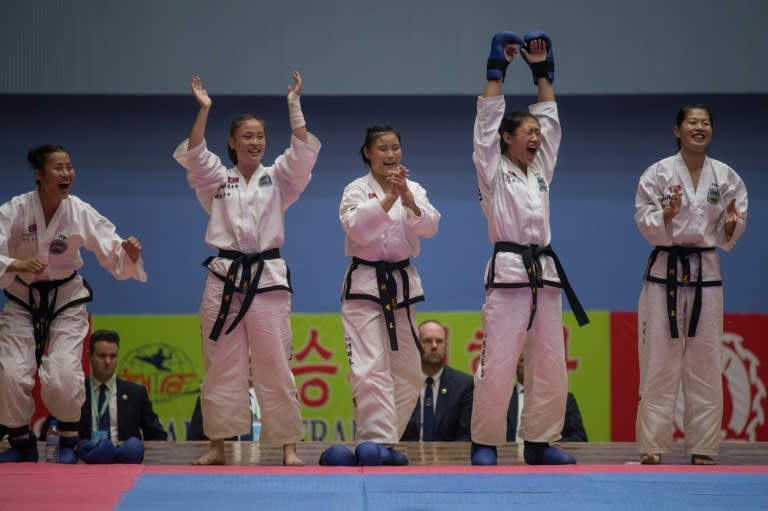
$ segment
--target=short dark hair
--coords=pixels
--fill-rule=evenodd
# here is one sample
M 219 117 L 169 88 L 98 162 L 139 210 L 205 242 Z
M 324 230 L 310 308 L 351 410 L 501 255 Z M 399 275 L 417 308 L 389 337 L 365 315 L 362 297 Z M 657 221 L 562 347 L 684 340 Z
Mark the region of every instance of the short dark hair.
M 105 329 L 101 329 L 94 331 L 91 335 L 89 346 L 89 354 L 93 354 L 95 349 L 94 346 L 96 342 L 109 342 L 115 344 L 119 347 L 120 339 L 119 335 L 116 331 Z
M 366 157 L 365 152 L 366 148 L 370 149 L 378 138 L 386 134 L 390 133 L 395 135 L 399 143 L 402 141 L 399 133 L 395 129 L 388 125 L 377 125 L 368 128 L 366 132 L 366 136 L 363 144 L 360 149 L 360 154 L 362 159 L 366 166 L 370 167 L 370 160 Z

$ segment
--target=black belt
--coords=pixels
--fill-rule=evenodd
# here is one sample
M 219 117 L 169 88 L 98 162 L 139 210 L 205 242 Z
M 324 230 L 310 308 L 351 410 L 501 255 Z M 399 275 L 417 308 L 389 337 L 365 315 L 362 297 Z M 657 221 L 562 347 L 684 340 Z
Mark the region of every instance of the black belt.
M 423 300 L 422 296 L 411 301 L 408 275 L 405 269 L 410 265 L 409 258 L 394 263 L 383 261 L 368 261 L 353 256 L 352 263 L 346 276 L 345 292 L 344 299 L 366 299 L 381 304 L 392 351 L 398 350 L 395 316 L 395 309 L 406 307 L 410 327 L 420 354 L 424 353 L 413 325 L 410 313 L 410 304 Z M 378 291 L 378 297 L 366 294 L 350 293 L 352 273 L 360 265 L 369 266 L 375 268 Z M 397 286 L 393 271 L 399 271 L 403 284 L 403 303 L 397 304 Z
M 543 247 L 536 245 L 522 245 L 511 242 L 496 242 L 494 246 L 494 250 L 486 282 L 486 288 L 518 288 L 529 287 L 532 295 L 530 315 L 527 330 L 530 330 L 534 320 L 537 308 L 537 289 L 542 288 L 546 285 L 563 289 L 573 312 L 580 326 L 589 323 L 589 319 L 578 299 L 557 256 L 549 244 Z M 516 283 L 498 283 L 494 282 L 496 257 L 499 252 L 508 252 L 520 254 L 529 280 L 528 284 Z M 541 256 L 550 256 L 554 261 L 556 272 L 560 282 L 549 281 L 542 278 Z
M 279 248 L 273 248 L 260 253 L 247 254 L 232 250 L 219 250 L 218 257 L 232 260 L 225 278 L 215 273 L 213 274 L 224 282 L 224 289 L 219 313 L 209 336 L 210 340 L 217 341 L 227 317 L 232 300 L 235 291 L 243 293 L 245 296 L 239 312 L 230 326 L 225 333 L 229 334 L 242 319 L 249 308 L 256 294 L 277 289 L 284 289 L 290 291 L 290 276 L 288 272 L 288 287 L 282 286 L 274 286 L 269 288 L 259 289 L 259 282 L 264 268 L 265 260 L 280 258 Z M 251 280 L 251 268 L 254 263 L 258 263 L 254 277 Z M 242 266 L 242 275 L 239 286 L 236 283 L 238 271 Z M 215 257 L 211 256 L 202 264 L 207 267 Z
M 38 281 L 28 284 L 17 276 L 15 280 L 29 288 L 29 303 L 28 303 L 4 290 L 5 295 L 12 301 L 24 308 L 31 314 L 34 333 L 36 362 L 39 368 L 44 353 L 47 347 L 51 324 L 58 314 L 69 308 L 92 301 L 93 297 L 93 291 L 89 284 L 83 279 L 83 284 L 88 292 L 88 296 L 71 301 L 57 310 L 56 303 L 59 288 L 76 277 L 77 272 L 73 272 L 70 276 L 64 279 L 43 281 Z M 35 301 L 33 290 L 37 290 L 40 297 L 39 303 Z M 53 290 L 53 297 L 48 296 Z
M 701 311 L 702 301 L 702 287 L 722 286 L 721 280 L 703 282 L 703 278 L 701 253 L 715 250 L 715 247 L 685 247 L 684 246 L 656 246 L 650 256 L 644 277 L 645 281 L 666 284 L 667 310 L 671 337 L 675 339 L 679 337 L 677 322 L 677 287 L 695 287 L 695 292 L 688 332 L 688 337 L 694 337 Z M 651 276 L 650 271 L 655 262 L 658 255 L 662 251 L 668 254 L 666 279 Z M 699 265 L 697 278 L 696 282 L 691 282 L 690 255 L 697 255 L 699 259 Z M 682 275 L 678 282 L 677 267 L 678 260 L 682 267 Z

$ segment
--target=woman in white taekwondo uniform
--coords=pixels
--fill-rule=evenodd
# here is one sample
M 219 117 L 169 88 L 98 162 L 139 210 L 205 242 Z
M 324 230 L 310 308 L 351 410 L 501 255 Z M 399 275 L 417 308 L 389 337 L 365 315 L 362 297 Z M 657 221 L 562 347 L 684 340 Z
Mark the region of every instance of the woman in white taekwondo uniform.
M 89 330 L 88 315 L 84 304 L 92 300 L 91 288 L 78 273 L 83 264 L 79 249 L 84 248 L 95 254 L 100 264 L 119 280 L 132 278 L 144 282 L 147 278 L 140 255 L 142 248 L 139 240 L 132 236 L 124 240 L 117 235 L 115 226 L 92 207 L 70 193 L 75 181 L 75 171 L 69 154 L 61 145 L 43 145 L 28 151 L 28 161 L 34 171 L 37 189 L 15 197 L 0 207 L 0 285 L 9 300 L 0 315 L 0 423 L 8 425 L 11 448 L 0 454 L 0 462 L 37 461 L 36 437 L 29 431 L 28 424 L 34 412 L 33 388 L 35 370 L 39 367 L 42 401 L 51 414 L 59 418 L 62 433 L 59 463 L 77 463 L 73 448 L 77 441 L 81 406 L 85 399 L 82 363 L 82 344 Z
M 735 171 L 724 163 L 708 157 L 706 152 L 713 134 L 712 113 L 702 105 L 689 105 L 678 111 L 674 133 L 678 140 L 679 153 L 651 165 L 642 175 L 637 189 L 635 220 L 642 235 L 654 247 L 647 266 L 638 307 L 638 334 L 640 370 L 640 397 L 636 428 L 638 446 L 643 464 L 658 464 L 672 440 L 674 410 L 680 384 L 685 405 L 684 417 L 685 447 L 693 464 L 714 464 L 719 449 L 723 408 L 722 370 L 723 296 L 719 257 L 716 247 L 729 251 L 743 234 L 746 224 L 748 200 L 745 185 Z
M 257 396 L 263 415 L 262 443 L 283 445 L 284 465 L 304 465 L 296 450 L 296 443 L 304 438 L 294 378 L 291 372 L 292 333 L 289 319 L 291 304 L 291 287 L 288 268 L 279 251 L 284 241 L 284 213 L 309 183 L 321 143 L 307 130 L 300 104 L 302 81 L 299 72 L 293 72 L 293 86 L 288 88 L 288 106 L 292 135 L 289 147 L 268 168 L 262 164 L 267 138 L 265 121 L 251 115 L 242 115 L 231 122 L 228 141 L 229 157 L 235 166 L 229 169 L 208 149 L 204 138 L 206 123 L 212 103 L 198 76 L 193 79 L 191 88 L 200 108 L 189 138 L 176 147 L 174 157 L 187 171 L 187 179 L 210 218 L 205 238 L 208 245 L 218 250 L 218 254 L 204 262 L 209 271 L 199 313 L 206 373 L 201 389 L 201 403 L 205 435 L 211 439 L 209 451 L 193 464 L 224 464 L 224 438 L 250 433 L 252 425 L 248 408 L 241 405 L 248 400 L 250 364 Z
M 488 233 L 495 249 L 486 269 L 486 300 L 483 308 L 484 340 L 480 364 L 475 374 L 475 387 L 471 433 L 472 439 L 471 460 L 474 465 L 495 465 L 497 461 L 496 447 L 506 442 L 506 411 L 512 393 L 518 358 L 524 352 L 526 381 L 526 401 L 518 434 L 525 440 L 524 457 L 527 464 L 557 464 L 576 463 L 572 456 L 548 444 L 558 439 L 563 426 L 568 386 L 563 337 L 561 289 L 565 291 L 580 326 L 588 321 L 550 244 L 549 194 L 561 138 L 557 106 L 553 89 L 554 65 L 550 37 L 540 32 L 526 34 L 523 39 L 510 32 L 500 32 L 493 37 L 487 70 L 487 84 L 477 104 L 473 158 L 479 182 L 481 206 L 488 223 Z M 538 102 L 526 110 L 506 114 L 502 86 L 506 68 L 520 50 L 532 70 L 534 83 L 538 88 Z
M 388 125 L 368 128 L 360 153 L 370 172 L 346 185 L 340 205 L 339 218 L 345 234 L 345 255 L 352 257 L 343 286 L 342 318 L 350 367 L 349 379 L 355 404 L 356 440 L 367 445 L 379 444 L 382 457 L 358 452 L 358 464 L 404 464 L 408 459 L 384 445 L 397 443 L 402 435 L 419 395 L 422 382 L 420 348 L 414 328 L 415 316 L 413 304 L 424 299 L 421 279 L 409 258 L 419 256 L 419 237 L 429 238 L 437 233 L 440 215 L 427 198 L 426 190 L 416 182 L 409 179 L 409 172 L 401 163 L 402 152 L 400 134 Z

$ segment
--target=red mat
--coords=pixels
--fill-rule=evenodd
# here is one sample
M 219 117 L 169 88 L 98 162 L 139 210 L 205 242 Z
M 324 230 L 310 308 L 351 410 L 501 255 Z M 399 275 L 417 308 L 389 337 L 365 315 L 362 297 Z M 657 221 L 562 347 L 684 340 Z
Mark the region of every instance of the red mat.
M 0 465 L 0 511 L 103 511 L 112 510 L 124 493 L 130 489 L 138 477 L 147 468 L 142 465 L 62 465 L 43 463 L 8 463 Z
M 318 466 L 296 467 L 272 466 L 209 466 L 205 467 L 188 465 L 156 465 L 144 467 L 147 474 L 192 473 L 206 473 L 311 475 L 326 474 L 479 474 L 487 473 L 498 474 L 576 474 L 599 473 L 739 473 L 768 474 L 768 466 L 728 465 L 701 466 L 668 464 L 655 466 L 635 464 L 620 464 L 612 465 L 604 464 L 582 465 L 542 466 L 514 465 L 510 466 L 468 466 L 462 465 L 452 466 L 356 467 L 322 467 Z
M 41 463 L 0 464 L 0 511 L 109 511 L 114 509 L 121 497 L 132 488 L 137 479 L 143 474 L 262 474 L 266 475 L 373 474 L 389 475 L 396 474 L 518 474 L 663 473 L 733 474 L 737 473 L 768 474 L 768 466 L 727 466 L 723 465 L 707 466 L 673 465 L 645 466 L 637 464 L 615 465 L 579 465 L 530 467 L 524 465 L 485 467 L 459 466 L 367 467 L 326 467 L 240 466 L 144 465 L 58 465 Z

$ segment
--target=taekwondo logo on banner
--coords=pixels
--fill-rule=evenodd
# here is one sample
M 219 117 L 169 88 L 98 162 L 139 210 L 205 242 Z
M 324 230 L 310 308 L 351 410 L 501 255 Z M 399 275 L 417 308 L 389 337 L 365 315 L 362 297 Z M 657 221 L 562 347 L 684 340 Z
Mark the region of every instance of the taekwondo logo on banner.
M 724 402 L 722 432 L 724 438 L 734 440 L 757 441 L 757 428 L 765 424 L 765 417 L 762 404 L 768 395 L 764 382 L 760 378 L 757 370 L 760 364 L 758 357 L 744 346 L 744 339 L 738 334 L 725 332 L 723 339 L 723 390 Z M 682 394 L 679 390 L 675 416 L 675 438 L 683 437 L 683 421 Z
M 126 354 L 123 358 L 117 376 L 142 385 L 146 388 L 152 401 L 156 403 L 163 403 L 184 395 L 198 393 L 201 377 L 196 370 L 192 360 L 185 352 L 165 343 L 147 343 L 140 346 Z

